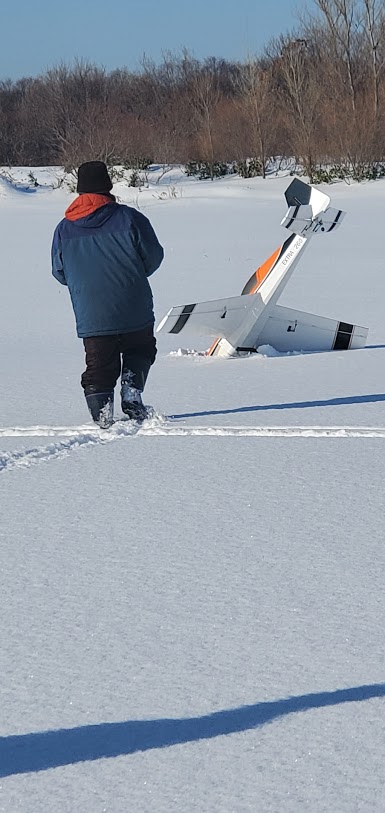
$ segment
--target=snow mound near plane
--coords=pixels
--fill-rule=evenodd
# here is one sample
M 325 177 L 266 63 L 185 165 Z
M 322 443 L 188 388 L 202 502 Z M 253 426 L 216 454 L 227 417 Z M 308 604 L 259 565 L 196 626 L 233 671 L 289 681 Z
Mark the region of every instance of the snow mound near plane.
M 36 187 L 15 180 L 5 174 L 0 174 L 0 197 L 4 197 L 15 194 L 30 194 L 36 192 Z

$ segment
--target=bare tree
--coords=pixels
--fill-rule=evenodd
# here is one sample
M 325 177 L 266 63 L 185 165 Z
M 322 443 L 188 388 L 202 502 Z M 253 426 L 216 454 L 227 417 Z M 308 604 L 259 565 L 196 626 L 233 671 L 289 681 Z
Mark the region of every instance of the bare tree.
M 352 109 L 356 111 L 357 97 L 357 84 L 356 57 L 359 40 L 358 34 L 361 22 L 361 10 L 358 0 L 314 0 L 326 23 L 329 33 L 336 63 L 340 60 L 344 66 L 347 84 L 349 89 Z
M 272 42 L 269 53 L 274 57 L 277 89 L 281 102 L 281 120 L 286 126 L 293 154 L 303 163 L 307 174 L 312 182 L 317 156 L 317 148 L 319 140 L 318 126 L 321 118 L 321 87 L 319 81 L 315 56 L 306 40 L 286 36 Z
M 186 90 L 186 76 L 190 59 L 186 52 L 181 55 L 176 55 L 170 52 L 165 52 L 160 66 L 145 57 L 142 62 L 144 74 L 147 82 L 150 94 L 145 116 L 151 123 L 151 136 L 153 147 L 153 154 L 158 156 L 158 160 L 164 164 L 185 160 L 189 153 L 189 149 L 187 145 L 191 140 L 193 129 L 188 98 Z
M 81 160 L 92 158 L 103 160 L 109 163 L 118 162 L 127 145 L 122 124 L 122 114 L 111 101 L 109 79 L 104 69 L 87 62 L 77 61 L 72 68 L 61 65 L 49 71 L 46 76 L 45 86 L 46 106 L 52 144 L 56 146 L 61 162 L 68 167 L 72 167 Z
M 190 59 L 187 65 L 187 87 L 189 104 L 196 130 L 196 142 L 201 156 L 211 167 L 211 176 L 213 180 L 213 166 L 215 158 L 214 132 L 215 128 L 215 114 L 222 96 L 217 68 L 215 61 L 209 60 L 201 66 L 196 60 Z
M 144 57 L 140 72 L 131 72 L 124 68 L 108 72 L 102 67 L 83 60 L 56 66 L 40 77 L 0 82 L 0 164 L 63 164 L 70 168 L 84 160 L 99 158 L 110 164 L 141 165 L 148 161 L 166 164 L 185 163 L 197 158 L 208 163 L 213 178 L 217 161 L 228 163 L 253 158 L 261 160 L 263 175 L 270 155 L 297 158 L 312 180 L 319 165 L 343 165 L 357 177 L 370 175 L 375 164 L 385 159 L 385 0 L 312 0 L 312 8 L 295 33 L 279 37 L 262 55 L 236 64 L 212 57 L 201 62 L 184 50 L 180 55 L 165 53 L 159 65 Z
M 385 62 L 385 9 L 384 0 L 363 0 L 365 12 L 363 25 L 366 41 L 369 48 L 370 54 L 372 85 L 373 111 L 375 122 L 378 118 L 379 108 L 379 90 L 380 80 L 383 74 Z
M 233 81 L 236 92 L 235 104 L 245 115 L 251 136 L 250 142 L 253 157 L 258 157 L 261 163 L 263 177 L 266 177 L 266 170 L 269 157 L 269 148 L 272 144 L 276 118 L 274 114 L 273 94 L 274 82 L 272 65 L 268 62 L 264 63 L 260 60 L 249 58 L 245 64 L 241 66 Z

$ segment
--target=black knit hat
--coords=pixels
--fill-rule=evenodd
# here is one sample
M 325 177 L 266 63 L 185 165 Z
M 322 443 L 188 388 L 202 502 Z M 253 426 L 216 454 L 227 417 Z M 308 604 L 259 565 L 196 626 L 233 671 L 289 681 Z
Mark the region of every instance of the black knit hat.
M 90 193 L 98 193 L 100 194 L 107 193 L 112 189 L 113 185 L 105 163 L 101 161 L 89 161 L 79 166 L 78 173 L 77 191 L 79 194 Z

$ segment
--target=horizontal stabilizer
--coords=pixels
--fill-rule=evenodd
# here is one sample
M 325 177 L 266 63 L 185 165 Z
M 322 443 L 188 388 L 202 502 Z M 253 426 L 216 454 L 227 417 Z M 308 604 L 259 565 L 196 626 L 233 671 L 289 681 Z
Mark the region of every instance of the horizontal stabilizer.
M 298 205 L 294 206 L 291 206 L 281 222 L 281 225 L 297 234 L 302 234 L 310 228 L 313 221 L 313 211 L 311 205 Z
M 281 222 L 281 225 L 298 235 L 304 236 L 308 236 L 312 233 L 317 234 L 331 231 L 340 225 L 345 214 L 343 211 L 331 207 L 315 216 L 311 205 L 298 205 L 290 207 L 287 213 Z
M 329 232 L 339 227 L 346 214 L 344 211 L 330 207 L 321 215 L 317 217 L 317 227 L 313 229 L 315 233 L 325 232 Z

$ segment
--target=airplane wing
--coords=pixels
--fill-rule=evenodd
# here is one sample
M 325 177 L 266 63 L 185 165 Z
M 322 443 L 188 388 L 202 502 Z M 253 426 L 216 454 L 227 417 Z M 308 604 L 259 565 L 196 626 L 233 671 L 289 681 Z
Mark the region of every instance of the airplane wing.
M 266 344 L 270 345 L 280 352 L 299 351 L 319 352 L 333 350 L 355 349 L 364 347 L 368 333 L 367 328 L 289 308 L 276 304 L 271 310 L 268 318 L 258 338 L 258 346 Z
M 214 337 L 225 337 L 236 331 L 256 304 L 256 296 L 239 296 L 228 298 L 172 307 L 156 328 L 156 332 L 164 331 L 173 334 L 178 334 L 183 330 L 187 332 Z M 261 300 L 261 308 L 264 305 Z

